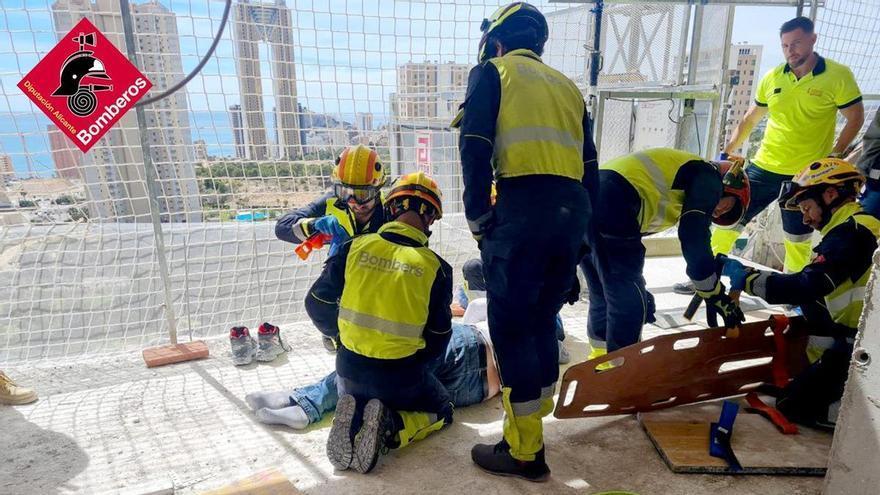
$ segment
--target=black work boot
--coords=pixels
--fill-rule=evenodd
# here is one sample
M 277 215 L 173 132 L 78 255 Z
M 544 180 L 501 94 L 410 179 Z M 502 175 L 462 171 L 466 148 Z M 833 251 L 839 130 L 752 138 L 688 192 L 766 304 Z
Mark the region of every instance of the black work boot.
M 326 448 L 328 457 L 332 465 L 339 470 L 346 470 L 351 466 L 353 459 L 353 441 L 354 437 L 353 428 L 357 406 L 355 398 L 351 395 L 346 394 L 339 397 L 335 414 L 330 433 L 328 439 Z
M 483 444 L 478 444 L 473 447 L 471 452 L 472 460 L 479 467 L 490 474 L 516 477 L 535 482 L 546 482 L 550 476 L 550 470 L 545 461 L 545 451 L 543 446 L 536 456 L 534 461 L 521 461 L 512 457 L 510 453 L 510 445 L 503 439 L 495 445 Z
M 369 473 L 376 465 L 380 454 L 386 454 L 390 448 L 396 448 L 398 444 L 395 437 L 401 428 L 399 417 L 396 413 L 388 408 L 379 399 L 371 399 L 365 406 L 363 414 L 363 423 L 354 440 L 354 453 L 351 464 L 352 468 L 363 474 Z

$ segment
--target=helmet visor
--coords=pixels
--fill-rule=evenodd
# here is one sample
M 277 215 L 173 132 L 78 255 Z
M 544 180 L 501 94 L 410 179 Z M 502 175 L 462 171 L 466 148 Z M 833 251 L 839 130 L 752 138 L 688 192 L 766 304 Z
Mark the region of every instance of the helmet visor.
M 793 181 L 786 181 L 781 184 L 779 199 L 779 205 L 781 209 L 793 211 L 798 211 L 798 201 L 806 190 L 807 189 Z
M 379 196 L 379 188 L 372 186 L 353 186 L 340 183 L 334 184 L 334 193 L 338 199 L 346 203 L 347 203 L 351 200 L 360 205 L 366 204 L 375 199 Z

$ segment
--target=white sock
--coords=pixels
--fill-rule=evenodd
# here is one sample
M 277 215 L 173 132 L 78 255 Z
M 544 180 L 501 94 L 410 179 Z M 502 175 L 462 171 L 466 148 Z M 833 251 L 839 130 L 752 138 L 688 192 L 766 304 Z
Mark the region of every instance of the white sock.
M 297 405 L 277 409 L 262 408 L 257 411 L 256 415 L 259 421 L 266 424 L 283 424 L 295 429 L 304 429 L 309 423 L 308 417 L 303 409 Z
M 290 391 L 281 391 L 277 392 L 259 392 L 246 395 L 245 399 L 248 405 L 255 411 L 265 408 L 275 409 L 279 409 L 287 407 L 291 405 Z

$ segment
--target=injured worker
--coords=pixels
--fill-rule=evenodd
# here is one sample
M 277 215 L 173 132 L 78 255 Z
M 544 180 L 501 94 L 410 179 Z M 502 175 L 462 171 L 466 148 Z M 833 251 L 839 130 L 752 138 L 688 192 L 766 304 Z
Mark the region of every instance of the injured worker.
M 486 401 L 498 394 L 500 390 L 500 381 L 489 336 L 488 327 L 485 323 L 485 310 L 483 312 L 481 325 L 453 323 L 451 337 L 445 351 L 429 365 L 429 370 L 447 390 L 451 401 L 455 407 L 463 407 Z M 271 392 L 247 394 L 246 400 L 261 422 L 269 424 L 283 424 L 296 429 L 302 429 L 321 420 L 325 414 L 333 412 L 338 402 L 337 377 L 335 370 L 316 383 L 293 389 Z M 466 313 L 465 319 L 473 319 L 472 313 L 479 310 L 475 307 Z
M 865 180 L 853 165 L 837 158 L 824 158 L 812 163 L 783 186 L 779 201 L 782 208 L 801 211 L 804 223 L 821 234 L 821 242 L 814 248 L 811 262 L 800 272 L 788 274 L 752 269 L 732 259 L 726 260 L 723 273 L 731 278 L 731 289 L 741 289 L 772 304 L 787 304 L 800 306 L 811 333 L 807 351 L 811 365 L 784 388 L 777 399 L 777 408 L 790 420 L 804 425 L 833 428 L 843 392 L 865 296 L 865 286 L 872 270 L 872 258 L 880 231 L 880 220 L 863 212 L 856 198 Z

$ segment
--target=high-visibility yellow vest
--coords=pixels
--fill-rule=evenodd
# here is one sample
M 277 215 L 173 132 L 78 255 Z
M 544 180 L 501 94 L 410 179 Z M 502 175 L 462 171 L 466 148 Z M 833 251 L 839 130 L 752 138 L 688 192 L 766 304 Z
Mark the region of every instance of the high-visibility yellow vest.
M 350 248 L 345 269 L 345 283 L 339 306 L 338 328 L 341 342 L 348 349 L 363 356 L 379 359 L 399 359 L 413 355 L 426 345 L 423 335 L 428 316 L 431 290 L 441 264 L 437 255 L 427 247 L 427 236 L 418 229 L 400 222 L 393 221 L 382 226 L 377 233 L 355 237 Z M 398 244 L 382 238 L 380 234 L 385 232 L 396 233 L 417 241 L 420 245 L 415 247 Z
M 493 153 L 496 178 L 500 179 L 521 176 L 544 174 L 567 177 L 580 181 L 583 176 L 583 118 L 585 110 L 583 96 L 574 83 L 561 73 L 545 65 L 534 52 L 524 49 L 519 49 L 489 60 L 498 69 L 501 85 L 501 98 Z
M 619 174 L 632 185 L 640 197 L 642 202 L 639 214 L 639 222 L 642 234 L 661 232 L 675 225 L 681 216 L 685 191 L 672 188 L 675 176 L 683 165 L 693 160 L 703 160 L 699 155 L 668 148 L 656 148 L 618 157 L 599 166 L 600 170 L 611 170 Z
M 829 294 L 825 296 L 825 303 L 833 321 L 850 328 L 857 329 L 864 304 L 865 295 L 865 289 L 873 267 L 869 266 L 856 280 L 849 279 L 840 284 Z M 876 238 L 880 238 L 880 220 L 861 211 L 860 204 L 853 202 L 841 206 L 832 216 L 828 223 L 821 231 L 823 237 L 832 230 L 846 222 L 851 218 L 859 225 L 868 229 Z M 808 355 L 811 362 L 816 361 L 826 349 L 830 348 L 834 341 L 833 337 L 811 336 L 808 348 Z
M 826 306 L 834 321 L 851 328 L 857 328 L 864 303 L 865 288 L 873 267 L 869 267 L 857 280 L 846 280 L 831 293 L 825 297 Z M 862 212 L 859 204 L 854 202 L 842 206 L 834 214 L 828 224 L 822 230 L 823 236 L 834 228 L 845 222 L 850 218 L 860 225 L 868 229 L 876 238 L 880 237 L 880 220 L 868 214 Z

